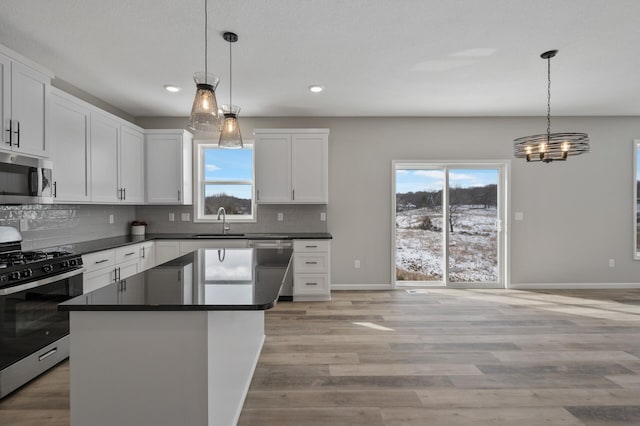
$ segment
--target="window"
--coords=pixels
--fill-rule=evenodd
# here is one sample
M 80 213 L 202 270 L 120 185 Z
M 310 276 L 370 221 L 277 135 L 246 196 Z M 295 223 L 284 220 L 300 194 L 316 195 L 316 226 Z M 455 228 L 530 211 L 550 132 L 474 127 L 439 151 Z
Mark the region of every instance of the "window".
M 197 183 L 194 220 L 198 222 L 217 221 L 217 212 L 220 207 L 225 207 L 227 221 L 255 221 L 254 184 L 254 164 L 253 145 L 245 142 L 243 150 L 217 148 L 217 144 L 203 142 L 197 144 L 197 158 L 196 177 Z

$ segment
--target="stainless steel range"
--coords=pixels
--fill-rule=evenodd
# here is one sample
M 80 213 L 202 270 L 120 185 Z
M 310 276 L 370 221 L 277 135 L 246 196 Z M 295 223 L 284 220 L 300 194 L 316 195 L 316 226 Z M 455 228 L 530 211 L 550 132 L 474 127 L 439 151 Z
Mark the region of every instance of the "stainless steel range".
M 69 319 L 68 312 L 59 312 L 56 307 L 59 303 L 82 294 L 82 260 L 80 255 L 61 250 L 21 251 L 22 235 L 13 227 L 0 226 L 0 399 L 69 356 Z

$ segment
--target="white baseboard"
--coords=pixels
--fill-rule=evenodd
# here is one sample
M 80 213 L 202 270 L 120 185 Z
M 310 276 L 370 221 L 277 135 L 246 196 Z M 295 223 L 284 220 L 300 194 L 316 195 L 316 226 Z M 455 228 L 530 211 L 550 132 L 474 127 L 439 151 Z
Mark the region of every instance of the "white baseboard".
M 511 283 L 508 288 L 510 289 L 525 290 L 548 289 L 640 289 L 640 283 Z M 351 291 L 355 290 L 368 291 L 375 291 L 392 290 L 391 284 L 339 284 L 331 283 L 331 291 Z M 447 288 L 445 287 L 437 287 L 440 288 Z
M 529 289 L 531 290 L 542 289 L 640 289 L 640 283 L 511 283 L 509 287 L 511 289 L 525 290 Z
M 341 284 L 331 283 L 331 291 L 352 290 L 391 290 L 392 288 L 391 284 Z

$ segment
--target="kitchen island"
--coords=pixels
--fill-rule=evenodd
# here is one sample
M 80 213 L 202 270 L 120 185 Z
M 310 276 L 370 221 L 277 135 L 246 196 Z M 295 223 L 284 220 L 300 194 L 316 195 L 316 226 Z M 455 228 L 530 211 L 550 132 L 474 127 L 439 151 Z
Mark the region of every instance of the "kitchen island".
M 283 282 L 290 277 L 291 249 L 257 248 L 253 249 L 202 249 L 58 305 L 59 309 L 70 312 L 71 425 L 77 425 L 231 425 L 237 423 L 264 341 L 264 311 L 275 305 Z

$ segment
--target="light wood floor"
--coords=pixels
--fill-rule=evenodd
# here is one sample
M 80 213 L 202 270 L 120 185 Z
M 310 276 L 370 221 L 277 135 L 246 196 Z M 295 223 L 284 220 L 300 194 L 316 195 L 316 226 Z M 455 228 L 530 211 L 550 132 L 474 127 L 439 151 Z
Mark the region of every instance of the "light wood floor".
M 424 425 L 435 426 L 464 425 L 485 426 L 640 425 L 640 290 L 526 292 L 528 291 L 427 289 L 410 294 L 402 290 L 387 292 L 334 292 L 332 303 L 281 303 L 267 314 L 267 339 L 239 423 L 243 426 Z M 68 366 L 66 362 L 0 402 L 0 425 L 68 425 Z

